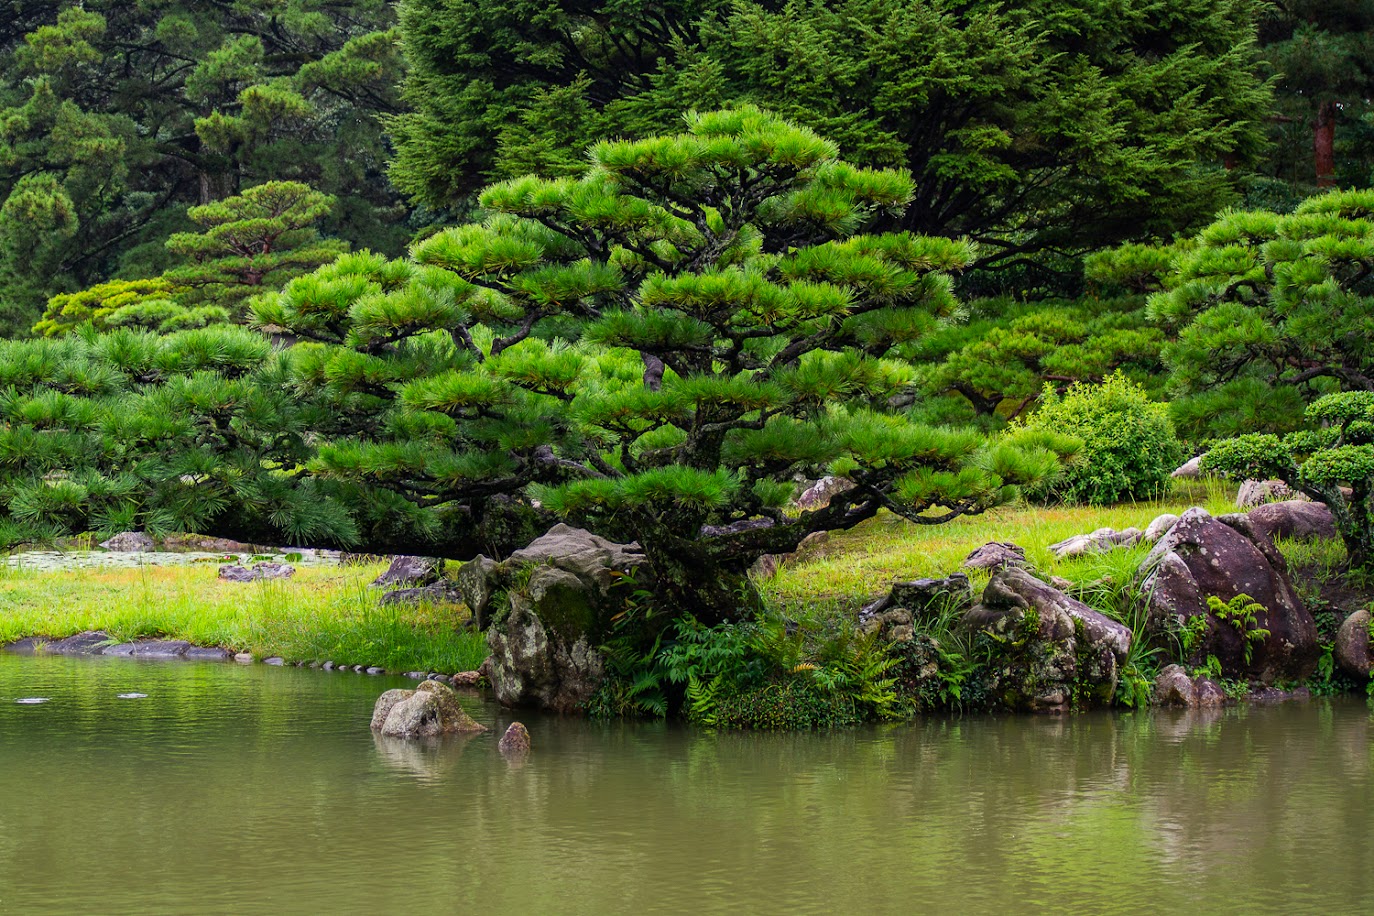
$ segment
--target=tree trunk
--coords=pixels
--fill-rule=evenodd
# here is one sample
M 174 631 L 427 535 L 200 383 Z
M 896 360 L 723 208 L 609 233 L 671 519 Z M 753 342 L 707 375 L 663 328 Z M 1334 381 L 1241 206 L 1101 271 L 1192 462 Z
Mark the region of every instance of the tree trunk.
M 1316 182 L 1319 188 L 1331 188 L 1335 182 L 1334 140 L 1336 113 L 1336 103 L 1332 101 L 1322 101 L 1318 105 L 1313 138 Z

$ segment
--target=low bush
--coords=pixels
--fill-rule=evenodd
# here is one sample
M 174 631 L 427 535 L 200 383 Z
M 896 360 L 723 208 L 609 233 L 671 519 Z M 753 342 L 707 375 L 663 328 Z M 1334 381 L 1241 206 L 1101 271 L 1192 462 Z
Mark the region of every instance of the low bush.
M 1037 432 L 1076 436 L 1084 442 L 1083 448 L 1053 481 L 1032 495 L 1097 505 L 1158 497 L 1166 491 L 1171 473 L 1185 457 L 1185 448 L 1176 433 L 1165 404 L 1151 401 L 1144 389 L 1117 372 L 1098 385 L 1076 384 L 1061 395 L 1048 386 L 1036 413 L 1015 425 Z

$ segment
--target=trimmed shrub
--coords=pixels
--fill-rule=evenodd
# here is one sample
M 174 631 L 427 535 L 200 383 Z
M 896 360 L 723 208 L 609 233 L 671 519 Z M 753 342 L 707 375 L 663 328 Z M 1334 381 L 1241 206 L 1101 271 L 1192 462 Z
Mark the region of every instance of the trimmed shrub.
M 1065 501 L 1098 504 L 1155 497 L 1166 487 L 1171 473 L 1185 457 L 1185 447 L 1177 436 L 1165 404 L 1151 401 L 1143 388 L 1116 372 L 1099 385 L 1077 383 L 1061 396 L 1048 385 L 1037 412 L 1017 425 L 1033 431 L 1075 436 L 1085 443 L 1078 455 L 1040 495 Z

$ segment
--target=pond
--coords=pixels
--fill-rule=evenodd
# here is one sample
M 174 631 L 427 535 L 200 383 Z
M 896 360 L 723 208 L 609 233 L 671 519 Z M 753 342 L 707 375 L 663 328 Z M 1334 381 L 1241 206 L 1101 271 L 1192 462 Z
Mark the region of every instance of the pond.
M 501 758 L 494 734 L 427 745 L 375 738 L 367 726 L 374 697 L 401 680 L 261 666 L 0 655 L 0 912 L 536 912 L 591 913 L 653 911 L 1014 913 L 1023 911 L 1269 913 L 1368 910 L 1374 901 L 1370 710 L 1354 699 L 1232 710 L 1207 716 L 1165 713 L 1080 715 L 1066 718 L 974 717 L 829 733 L 781 735 L 710 734 L 664 724 L 606 724 L 524 715 L 535 750 L 521 766 Z M 478 720 L 502 730 L 512 716 L 475 696 L 464 702 Z

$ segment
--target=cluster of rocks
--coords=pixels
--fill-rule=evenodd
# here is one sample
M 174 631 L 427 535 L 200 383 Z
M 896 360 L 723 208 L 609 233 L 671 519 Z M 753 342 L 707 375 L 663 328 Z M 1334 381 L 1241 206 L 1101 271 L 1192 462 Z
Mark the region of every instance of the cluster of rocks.
M 233 582 L 249 582 L 273 579 L 283 579 L 291 577 L 296 571 L 295 567 L 288 564 L 272 562 L 259 562 L 248 568 L 233 564 L 221 566 L 218 572 L 218 579 Z
M 474 720 L 462 706 L 457 696 L 450 687 L 437 680 L 426 680 L 413 689 L 394 689 L 384 692 L 375 703 L 370 724 L 371 730 L 385 737 L 404 739 L 430 739 L 453 735 L 474 735 L 491 731 L 488 727 Z M 505 756 L 518 758 L 528 754 L 531 748 L 530 733 L 522 723 L 513 722 L 498 742 L 498 750 Z
M 72 656 L 98 656 L 169 660 L 180 659 L 203 661 L 230 661 L 234 655 L 223 648 L 196 646 L 184 640 L 167 640 L 155 639 L 121 642 L 102 631 L 86 631 L 66 638 L 27 637 L 13 642 L 3 647 L 5 651 L 18 654 L 42 654 Z

